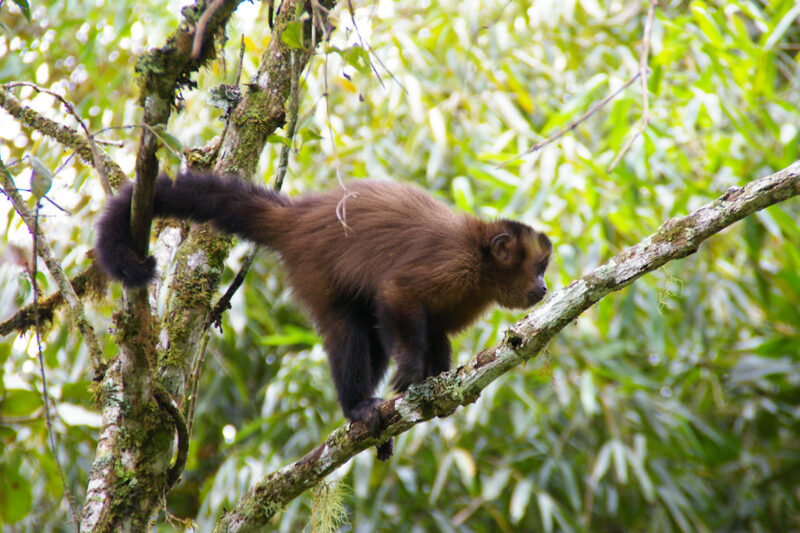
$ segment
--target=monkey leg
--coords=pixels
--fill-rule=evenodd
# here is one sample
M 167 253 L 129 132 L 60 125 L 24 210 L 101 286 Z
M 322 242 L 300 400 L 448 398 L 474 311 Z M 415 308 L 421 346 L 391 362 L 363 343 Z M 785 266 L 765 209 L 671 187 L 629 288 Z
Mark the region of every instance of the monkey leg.
M 325 346 L 339 401 L 345 416 L 352 421 L 361 421 L 366 425 L 371 434 L 376 435 L 380 432 L 380 418 L 377 408 L 382 403 L 382 399 L 372 396 L 385 371 L 388 363 L 388 357 L 383 350 L 372 325 L 372 319 L 358 305 L 345 305 L 335 311 L 330 311 L 322 331 L 325 338 Z
M 396 373 L 392 380 L 392 388 L 398 392 L 403 392 L 412 384 L 421 382 L 426 376 L 425 356 L 428 349 L 426 316 L 423 306 L 417 302 L 405 300 L 401 297 L 393 299 L 385 296 L 377 305 L 378 332 L 384 352 L 390 354 L 395 360 L 397 367 Z
M 425 356 L 424 378 L 438 375 L 449 370 L 451 362 L 451 347 L 450 342 L 446 334 L 441 331 L 435 331 L 431 328 L 429 335 L 429 346 L 428 351 Z

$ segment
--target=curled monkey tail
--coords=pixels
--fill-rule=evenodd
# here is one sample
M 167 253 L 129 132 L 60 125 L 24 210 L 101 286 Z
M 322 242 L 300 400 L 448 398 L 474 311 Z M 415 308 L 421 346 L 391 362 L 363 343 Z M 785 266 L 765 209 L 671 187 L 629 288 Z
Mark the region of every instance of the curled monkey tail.
M 238 236 L 271 247 L 275 232 L 272 223 L 291 202 L 288 198 L 276 192 L 237 178 L 225 178 L 212 174 L 186 171 L 179 174 L 174 182 L 163 174 L 157 179 L 154 212 L 154 217 L 171 217 L 199 222 L 211 222 L 221 231 Z M 140 257 L 135 250 L 131 234 L 130 217 L 132 183 L 122 188 L 116 196 L 107 202 L 97 226 L 98 233 L 96 245 L 98 264 L 110 277 L 120 280 L 126 287 L 140 287 L 150 282 L 155 276 L 155 260 L 152 256 L 145 258 Z

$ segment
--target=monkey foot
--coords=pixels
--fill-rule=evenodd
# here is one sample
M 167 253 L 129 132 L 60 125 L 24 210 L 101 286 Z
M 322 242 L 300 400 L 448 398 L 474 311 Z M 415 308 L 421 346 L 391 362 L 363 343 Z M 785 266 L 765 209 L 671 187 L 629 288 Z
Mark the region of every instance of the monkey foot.
M 380 434 L 381 426 L 381 420 L 378 408 L 384 401 L 380 398 L 375 397 L 368 400 L 361 401 L 345 411 L 345 416 L 352 421 L 359 421 L 364 423 L 370 435 L 375 437 Z
M 393 453 L 393 438 L 390 439 L 376 447 L 377 453 L 377 458 L 381 461 L 386 461 L 392 457 Z

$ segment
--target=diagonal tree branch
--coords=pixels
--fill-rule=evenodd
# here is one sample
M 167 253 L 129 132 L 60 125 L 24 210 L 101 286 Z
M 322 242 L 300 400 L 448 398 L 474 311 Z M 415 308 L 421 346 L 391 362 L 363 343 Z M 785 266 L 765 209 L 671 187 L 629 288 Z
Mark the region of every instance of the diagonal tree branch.
M 688 215 L 667 220 L 656 232 L 637 244 L 621 252 L 599 267 L 554 294 L 527 316 L 508 329 L 502 342 L 478 354 L 458 368 L 413 387 L 405 394 L 384 403 L 379 409 L 386 424 L 380 438 L 370 438 L 361 423 L 351 423 L 336 430 L 320 445 L 296 462 L 264 478 L 244 495 L 234 509 L 226 513 L 215 526 L 215 531 L 260 531 L 274 514 L 294 498 L 323 479 L 328 474 L 359 452 L 436 416 L 447 416 L 458 406 L 475 402 L 485 387 L 506 372 L 537 355 L 552 338 L 568 324 L 606 295 L 623 288 L 645 274 L 654 271 L 669 261 L 685 257 L 696 252 L 703 241 L 750 214 L 800 194 L 800 160 L 785 169 L 741 187 L 731 187 L 725 194 Z
M 119 166 L 106 152 L 98 148 L 94 152 L 90 140 L 73 128 L 64 125 L 47 118 L 28 107 L 24 105 L 4 87 L 0 87 L 0 106 L 23 125 L 47 136 L 76 151 L 83 161 L 94 166 L 99 162 L 101 166 L 97 170 L 107 176 L 111 186 L 116 188 L 129 180 Z

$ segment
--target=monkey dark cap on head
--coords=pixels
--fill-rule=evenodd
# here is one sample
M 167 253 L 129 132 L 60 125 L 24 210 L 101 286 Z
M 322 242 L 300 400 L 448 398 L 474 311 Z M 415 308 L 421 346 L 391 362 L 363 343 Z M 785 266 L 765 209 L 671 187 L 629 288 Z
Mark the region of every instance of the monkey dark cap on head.
M 174 182 L 162 175 L 157 181 L 154 216 L 213 223 L 219 229 L 278 251 L 287 269 L 289 281 L 322 335 L 339 401 L 347 419 L 363 422 L 374 436 L 380 433 L 379 399 L 373 395 L 392 357 L 398 366 L 391 385 L 398 392 L 449 369 L 451 352 L 448 335 L 469 326 L 491 303 L 518 310 L 538 303 L 546 294 L 544 276 L 553 248 L 547 236 L 522 223 L 507 220 L 483 221 L 465 213 L 456 213 L 417 186 L 386 181 L 363 180 L 350 182 L 343 188 L 292 198 L 242 180 L 192 172 L 181 173 Z M 97 254 L 101 268 L 128 287 L 144 286 L 155 277 L 155 259 L 139 257 L 134 250 L 130 228 L 131 184 L 108 202 L 98 224 Z M 378 447 L 378 457 L 385 460 L 393 454 L 390 441 Z M 344 221 L 337 218 L 337 207 L 347 194 Z

